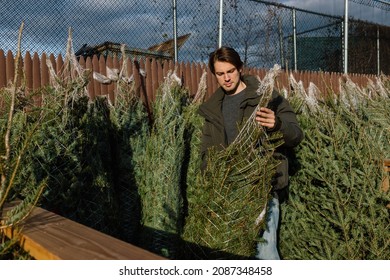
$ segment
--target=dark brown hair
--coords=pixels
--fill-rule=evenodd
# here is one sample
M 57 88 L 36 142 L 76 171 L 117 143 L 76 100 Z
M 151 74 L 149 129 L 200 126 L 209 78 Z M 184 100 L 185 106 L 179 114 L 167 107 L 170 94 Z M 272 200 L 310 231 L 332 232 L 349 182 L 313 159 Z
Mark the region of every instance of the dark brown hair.
M 218 61 L 231 63 L 233 65 L 239 70 L 243 67 L 243 63 L 239 55 L 234 49 L 229 47 L 224 46 L 217 49 L 209 55 L 209 63 L 208 63 L 210 71 L 214 74 L 215 74 L 215 72 L 214 63 Z

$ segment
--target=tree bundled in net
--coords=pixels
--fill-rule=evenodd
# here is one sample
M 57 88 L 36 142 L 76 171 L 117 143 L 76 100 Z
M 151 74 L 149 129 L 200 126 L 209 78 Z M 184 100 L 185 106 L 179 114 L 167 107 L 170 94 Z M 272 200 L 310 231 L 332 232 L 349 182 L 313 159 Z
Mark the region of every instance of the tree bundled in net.
M 181 82 L 175 73 L 169 73 L 160 87 L 153 106 L 153 122 L 149 133 L 139 140 L 144 141 L 143 148 L 135 159 L 135 172 L 141 203 L 141 229 L 139 245 L 149 250 L 170 258 L 175 258 L 180 246 L 180 233 L 182 228 L 183 212 L 183 203 L 182 186 L 183 176 L 182 165 L 185 151 L 184 138 L 185 124 L 183 114 L 183 109 L 188 103 L 188 92 L 181 87 Z
M 259 104 L 251 116 L 244 124 L 234 142 L 222 151 L 209 149 L 206 170 L 202 173 L 198 173 L 198 177 L 194 186 L 189 186 L 188 198 L 189 204 L 189 211 L 184 230 L 183 238 L 188 245 L 186 258 L 217 259 L 223 259 L 252 258 L 255 254 L 255 246 L 258 239 L 259 230 L 264 224 L 259 215 L 266 206 L 270 195 L 271 181 L 278 163 L 273 157 L 274 150 L 282 143 L 281 135 L 277 133 L 269 135 L 255 120 L 256 110 L 267 105 L 271 98 L 274 85 L 274 80 L 280 69 L 276 66 L 267 73 L 263 80 L 259 82 L 258 93 L 261 97 Z
M 294 81 L 292 81 L 295 98 L 301 98 L 305 101 L 297 117 L 305 133 L 305 139 L 297 149 L 296 154 L 300 167 L 290 181 L 290 198 L 287 204 L 282 206 L 282 221 L 280 231 L 280 248 L 282 257 L 286 259 L 389 259 L 390 251 L 389 210 L 386 206 L 390 200 L 390 193 L 381 190 L 381 181 L 383 174 L 382 159 L 390 157 L 389 142 L 390 137 L 389 122 L 389 90 L 386 82 L 378 80 L 376 84 L 372 83 L 366 88 L 360 88 L 347 77 L 341 81 L 340 93 L 323 96 L 312 84 L 307 92 Z
M 38 203 L 39 199 L 47 184 L 47 174 L 36 181 L 29 185 L 22 181 L 20 179 L 24 166 L 30 164 L 31 157 L 28 150 L 37 148 L 34 138 L 37 133 L 44 122 L 51 122 L 47 118 L 47 112 L 36 107 L 25 85 L 23 73 L 20 69 L 22 60 L 21 55 L 21 47 L 22 31 L 24 26 L 23 22 L 19 30 L 18 47 L 17 55 L 15 59 L 15 72 L 14 81 L 5 88 L 1 89 L 0 93 L 3 100 L 0 110 L 0 190 L 0 237 L 2 241 L 0 244 L 0 258 L 7 256 L 14 246 L 16 239 L 8 240 L 5 236 L 3 230 L 11 227 L 15 228 L 21 222 L 30 214 L 34 206 Z M 14 203 L 7 205 L 8 211 L 3 210 L 6 204 L 12 202 Z M 28 189 L 24 186 L 28 185 Z

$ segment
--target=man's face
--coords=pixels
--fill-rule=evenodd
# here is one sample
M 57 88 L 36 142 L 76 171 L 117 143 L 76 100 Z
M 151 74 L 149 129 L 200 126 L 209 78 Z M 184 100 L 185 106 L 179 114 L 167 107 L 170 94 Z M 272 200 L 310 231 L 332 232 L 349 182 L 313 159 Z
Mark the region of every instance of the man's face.
M 217 79 L 218 84 L 229 94 L 233 94 L 237 93 L 237 90 L 240 85 L 240 73 L 236 67 L 230 63 L 218 61 L 214 63 L 215 75 Z

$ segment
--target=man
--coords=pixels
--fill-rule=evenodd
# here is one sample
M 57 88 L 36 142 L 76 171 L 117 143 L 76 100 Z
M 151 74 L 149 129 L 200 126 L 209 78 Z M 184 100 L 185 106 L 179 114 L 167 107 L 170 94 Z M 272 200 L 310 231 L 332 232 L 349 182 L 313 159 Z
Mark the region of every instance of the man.
M 203 129 L 201 151 L 203 161 L 202 168 L 206 167 L 207 150 L 211 147 L 223 149 L 233 142 L 239 132 L 238 125 L 250 117 L 256 107 L 259 103 L 260 97 L 257 93 L 259 83 L 256 77 L 242 74 L 243 63 L 235 50 L 229 47 L 221 47 L 209 55 L 209 69 L 215 76 L 220 87 L 216 90 L 210 98 L 199 107 L 199 114 L 204 117 L 205 121 Z M 287 148 L 292 148 L 298 145 L 303 139 L 303 133 L 297 121 L 295 113 L 286 99 L 274 91 L 270 102 L 267 107 L 260 108 L 256 113 L 256 121 L 270 133 L 279 131 L 283 135 L 284 143 L 276 155 L 281 161 L 276 173 L 275 183 L 273 187 L 273 198 L 268 204 L 267 228 L 262 236 L 266 241 L 258 244 L 258 259 L 280 259 L 277 249 L 277 229 L 279 221 L 279 205 L 278 192 L 288 186 L 288 167 L 287 158 L 280 152 Z

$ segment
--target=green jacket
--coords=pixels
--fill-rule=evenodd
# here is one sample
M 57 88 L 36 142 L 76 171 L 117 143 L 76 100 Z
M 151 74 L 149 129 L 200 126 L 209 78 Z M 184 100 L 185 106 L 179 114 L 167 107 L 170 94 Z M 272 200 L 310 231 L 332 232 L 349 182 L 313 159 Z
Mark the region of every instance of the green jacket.
M 274 190 L 280 190 L 288 185 L 288 163 L 286 155 L 288 148 L 292 148 L 298 145 L 303 139 L 303 132 L 298 123 L 295 113 L 287 100 L 276 91 L 274 91 L 271 100 L 267 106 L 276 113 L 276 123 L 274 128 L 271 132 L 280 131 L 283 135 L 284 143 L 275 154 L 275 158 L 282 160 L 276 171 L 276 176 L 274 186 Z M 220 150 L 227 146 L 227 138 L 225 132 L 222 110 L 222 102 L 225 94 L 222 88 L 218 88 L 210 98 L 199 107 L 199 114 L 205 118 L 202 136 L 201 154 L 203 163 L 201 168 L 204 169 L 206 165 L 207 150 L 211 147 L 215 147 Z M 242 102 L 240 107 L 241 117 L 241 121 L 248 119 L 260 101 L 260 96 L 256 93 L 259 83 L 256 77 L 252 76 L 243 76 L 242 78 L 247 87 L 246 89 L 247 93 L 246 99 Z

